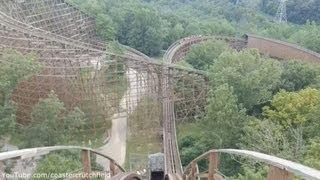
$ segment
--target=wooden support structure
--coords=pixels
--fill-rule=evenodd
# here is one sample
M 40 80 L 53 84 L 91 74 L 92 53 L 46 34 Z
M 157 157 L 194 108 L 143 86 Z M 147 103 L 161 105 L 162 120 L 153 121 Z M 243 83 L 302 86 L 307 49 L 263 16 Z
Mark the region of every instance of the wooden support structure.
M 267 180 L 293 180 L 293 174 L 283 169 L 277 168 L 279 167 L 271 166 L 270 166 L 267 178 Z
M 115 164 L 115 162 L 114 161 L 110 161 L 110 169 L 111 177 L 115 176 L 117 174 L 117 170 Z
M 219 164 L 219 154 L 216 152 L 211 152 L 209 156 L 209 171 L 208 180 L 217 180 L 217 178 L 215 178 L 215 175 L 217 172 Z
M 89 150 L 82 150 L 82 158 L 83 168 L 83 172 L 85 177 L 83 178 L 86 180 L 90 180 L 91 167 L 90 152 Z
M 195 162 L 193 162 L 191 166 L 191 169 L 190 174 L 188 178 L 188 180 L 196 180 L 197 167 L 197 163 Z
M 185 174 L 183 174 L 183 178 L 182 176 L 183 180 L 187 180 L 187 175 Z

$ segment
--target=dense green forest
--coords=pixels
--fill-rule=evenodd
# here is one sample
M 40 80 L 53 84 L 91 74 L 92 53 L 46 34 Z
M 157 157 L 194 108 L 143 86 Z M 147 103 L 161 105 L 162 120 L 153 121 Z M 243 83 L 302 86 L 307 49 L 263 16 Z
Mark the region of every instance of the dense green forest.
M 320 122 L 317 114 L 320 109 L 319 89 L 320 77 L 320 67 L 312 64 L 306 64 L 295 60 L 287 61 L 281 61 L 261 56 L 255 48 L 239 52 L 226 48 L 219 49 L 215 46 L 226 47 L 219 42 L 208 42 L 194 46 L 188 54 L 185 60 L 195 67 L 199 67 L 199 58 L 212 60 L 208 62 L 201 62 L 207 66 L 202 67 L 209 72 L 212 86 L 205 113 L 199 118 L 188 124 L 182 124 L 180 128 L 180 145 L 183 164 L 187 165 L 192 159 L 213 148 L 224 148 L 247 149 L 274 155 L 305 164 L 319 169 L 319 158 L 320 136 L 319 132 Z M 233 160 L 224 157 L 221 171 L 227 175 L 246 179 L 250 177 L 256 179 L 266 173 L 265 167 L 255 164 L 251 169 L 259 169 L 253 173 L 247 166 L 253 165 L 242 161 L 241 165 Z M 211 49 L 210 54 L 198 49 Z
M 315 168 L 320 169 L 320 66 L 303 63 L 298 60 L 286 61 L 280 61 L 261 55 L 256 49 L 249 49 L 238 52 L 231 49 L 225 41 L 212 40 L 193 46 L 183 61 L 183 65 L 196 69 L 207 71 L 209 75 L 211 87 L 204 114 L 198 116 L 190 122 L 183 124 L 179 124 L 179 144 L 183 166 L 187 165 L 192 159 L 213 148 L 229 148 L 253 150 L 289 159 Z M 229 36 L 242 37 L 246 32 L 295 43 L 314 51 L 320 52 L 320 0 L 287 0 L 288 23 L 277 23 L 274 19 L 278 4 L 278 0 L 243 0 L 236 6 L 234 0 L 68 0 L 95 17 L 99 35 L 104 41 L 120 43 L 134 48 L 152 57 L 160 57 L 171 44 L 180 38 L 195 35 Z M 22 147 L 50 146 L 60 144 L 80 144 L 93 145 L 84 137 L 90 120 L 80 108 L 76 108 L 68 113 L 64 104 L 60 101 L 55 92 L 51 92 L 48 98 L 40 100 L 32 110 L 29 124 L 25 126 L 18 125 L 15 114 L 16 108 L 11 98 L 12 93 L 19 83 L 37 73 L 41 68 L 36 56 L 32 54 L 26 56 L 14 51 L 9 51 L 0 55 L 1 64 L 0 69 L 0 135 L 21 135 L 11 137 L 14 143 Z M 266 168 L 262 165 L 256 165 L 250 171 L 252 164 L 248 162 L 239 163 L 229 158 L 223 158 L 221 171 L 235 179 L 259 179 L 266 174 Z M 52 168 L 56 172 L 62 172 L 67 169 L 74 170 L 80 167 L 80 161 L 72 157 L 68 158 L 63 154 L 59 155 L 54 154 L 46 157 L 37 171 L 42 172 Z M 51 162 L 63 162 L 67 168 L 53 168 Z
M 277 10 L 278 0 L 269 1 L 265 0 L 242 0 L 239 5 L 235 5 L 232 0 L 207 0 L 203 1 L 197 0 L 125 0 L 69 0 L 83 9 L 96 17 L 99 30 L 101 37 L 107 40 L 114 40 L 137 49 L 151 56 L 158 56 L 162 50 L 166 50 L 168 46 L 181 37 L 185 37 L 191 35 L 212 35 L 241 36 L 245 33 L 251 33 L 265 36 L 296 43 L 315 51 L 320 52 L 320 32 L 319 1 L 314 0 L 302 1 L 288 0 L 288 13 L 289 23 L 276 23 L 273 18 Z
M 287 8 L 288 20 L 291 22 L 299 24 L 303 24 L 307 22 L 308 20 L 310 21 L 314 21 L 319 22 L 320 20 L 320 2 L 316 0 L 288 0 L 287 3 Z M 261 3 L 261 10 L 266 13 L 271 15 L 275 14 L 277 10 L 278 0 L 262 0 Z

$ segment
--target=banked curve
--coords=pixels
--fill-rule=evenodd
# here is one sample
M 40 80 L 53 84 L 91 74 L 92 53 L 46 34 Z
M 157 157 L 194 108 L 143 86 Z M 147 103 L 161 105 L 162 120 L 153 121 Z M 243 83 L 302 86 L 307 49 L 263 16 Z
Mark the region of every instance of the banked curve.
M 298 59 L 306 62 L 319 63 L 320 61 L 320 54 L 293 44 L 272 39 L 248 34 L 246 34 L 243 39 L 230 37 L 218 36 L 219 37 L 211 36 L 192 36 L 183 38 L 173 43 L 168 49 L 163 56 L 163 60 L 166 65 L 177 63 L 185 57 L 191 46 L 204 42 L 211 39 L 222 39 L 226 40 L 230 42 L 240 42 L 240 47 L 235 47 L 239 50 L 246 48 L 254 48 L 258 49 L 261 53 L 280 59 Z M 185 168 L 184 175 L 186 175 L 187 171 L 191 168 L 192 162 L 196 161 L 200 158 L 207 156 L 212 152 L 226 153 L 232 155 L 246 156 L 252 159 L 261 161 L 278 168 L 287 170 L 292 173 L 305 177 L 309 179 L 320 179 L 320 171 L 304 166 L 300 164 L 276 157 L 256 152 L 244 150 L 226 149 L 222 149 L 220 150 L 213 150 L 206 153 L 197 158 L 193 161 Z M 175 153 L 179 155 L 177 140 L 176 129 L 174 128 L 171 133 L 175 139 L 176 145 L 175 143 L 176 149 L 166 150 L 171 153 L 177 150 Z M 287 56 L 278 53 L 280 50 L 289 48 L 291 50 Z M 265 46 L 272 47 L 271 49 L 264 49 Z M 173 116 L 173 125 L 175 128 L 175 121 Z M 264 44 L 266 40 L 267 41 L 272 44 Z M 246 44 L 241 44 L 242 41 Z M 166 131 L 164 128 L 164 134 Z M 206 72 L 203 74 L 207 74 Z

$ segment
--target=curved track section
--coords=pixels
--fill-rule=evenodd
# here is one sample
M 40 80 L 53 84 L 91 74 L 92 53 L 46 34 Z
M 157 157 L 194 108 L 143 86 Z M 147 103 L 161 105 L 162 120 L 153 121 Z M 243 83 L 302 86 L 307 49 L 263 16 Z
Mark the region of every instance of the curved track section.
M 301 47 L 297 45 L 277 40 L 263 37 L 249 34 L 246 34 L 245 37 L 247 41 L 247 46 L 250 48 L 254 48 L 259 49 L 260 52 L 275 58 L 282 59 L 293 59 L 302 60 L 307 62 L 318 63 L 320 62 L 320 54 L 307 49 Z
M 170 66 L 176 63 L 184 57 L 189 50 L 192 45 L 208 40 L 211 37 L 197 36 L 190 37 L 184 38 L 176 42 L 170 46 L 164 55 L 163 59 L 164 63 L 163 72 L 163 110 L 163 143 L 165 158 L 165 172 L 168 176 L 167 178 L 171 177 L 182 176 L 182 167 L 178 145 L 176 130 L 176 125 L 177 111 L 175 108 L 176 95 L 172 94 L 174 90 L 174 83 L 182 83 L 178 81 L 172 83 L 170 76 L 176 73 L 170 69 Z M 206 73 L 204 72 L 190 70 L 201 76 L 206 77 Z M 204 93 L 201 93 L 202 98 L 204 98 L 207 92 L 205 92 L 207 88 L 204 85 L 203 89 Z M 182 100 L 186 100 L 191 97 L 188 97 L 182 95 Z M 183 74 L 179 76 L 188 76 L 188 74 Z M 191 94 L 195 95 L 195 91 Z M 195 89 L 195 87 L 192 88 Z
M 183 43 L 190 44 L 190 45 L 196 43 L 206 40 L 207 39 L 199 36 L 197 37 L 185 38 L 172 44 L 166 52 L 163 58 L 165 65 L 163 71 L 163 98 L 164 96 L 163 105 L 163 142 L 165 158 L 165 173 L 170 176 L 174 174 L 178 174 L 182 175 L 182 166 L 180 156 L 177 139 L 176 130 L 175 117 L 174 106 L 174 102 L 170 94 L 172 91 L 172 87 L 169 76 L 170 74 L 170 69 L 168 66 L 177 62 L 177 59 L 181 57 L 179 53 L 179 57 L 177 52 L 182 52 L 186 51 L 181 48 Z
M 176 63 L 185 56 L 190 47 L 195 44 L 205 41 L 209 39 L 209 37 L 196 36 L 192 36 L 180 40 L 171 45 L 164 55 L 163 59 L 164 63 L 163 72 L 163 108 L 163 143 L 165 158 L 165 173 L 168 175 L 167 178 L 177 178 L 177 176 L 181 178 L 182 174 L 182 167 L 178 145 L 176 130 L 176 118 L 175 105 L 174 101 L 175 95 L 172 94 L 174 88 L 173 84 L 170 80 L 170 75 L 173 75 L 174 73 L 170 68 L 171 65 Z M 197 72 L 202 75 L 206 76 L 204 72 Z M 187 99 L 189 97 L 182 97 L 183 99 Z
M 185 57 L 189 50 L 190 50 L 191 46 L 210 40 L 214 39 L 218 40 L 222 40 L 228 43 L 230 46 L 232 48 L 239 51 L 247 47 L 247 43 L 245 39 L 241 39 L 229 37 L 219 36 L 191 36 L 179 40 L 174 43 L 169 47 L 164 56 L 164 60 L 165 62 L 173 64 L 178 62 Z
M 177 63 L 185 57 L 187 53 L 193 45 L 212 39 L 224 40 L 228 43 L 230 47 L 238 51 L 247 48 L 257 48 L 260 52 L 275 58 L 284 59 L 292 58 L 293 59 L 300 59 L 309 62 L 319 62 L 320 58 L 319 54 L 292 44 L 266 38 L 250 35 L 246 35 L 246 39 L 241 39 L 226 37 L 217 37 L 197 36 L 193 36 L 187 37 L 177 41 L 170 46 L 164 55 L 163 60 L 166 65 Z M 164 150 L 166 158 L 166 173 L 171 175 L 176 173 L 181 175 L 181 164 L 178 147 L 175 125 L 175 121 L 174 104 L 173 100 L 168 97 L 173 88 L 168 81 L 169 81 L 165 74 L 170 74 L 169 70 L 164 70 L 163 80 L 164 84 L 164 92 L 167 96 L 167 98 L 164 94 L 165 100 L 163 105 L 164 119 L 164 124 L 163 128 L 164 138 Z

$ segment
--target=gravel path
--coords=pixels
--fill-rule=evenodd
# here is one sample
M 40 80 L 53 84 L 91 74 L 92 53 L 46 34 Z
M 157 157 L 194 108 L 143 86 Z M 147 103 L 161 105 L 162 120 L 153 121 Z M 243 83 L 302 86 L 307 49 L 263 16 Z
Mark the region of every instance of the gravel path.
M 134 111 L 135 107 L 136 108 L 141 97 L 145 93 L 146 85 L 143 80 L 145 79 L 142 74 L 130 68 L 126 73 L 129 84 L 128 90 L 124 96 L 121 101 L 120 107 L 125 112 L 116 114 L 113 117 L 112 124 L 111 137 L 107 144 L 97 149 L 99 151 L 104 154 L 108 155 L 121 165 L 125 163 L 126 150 L 127 128 L 127 116 Z M 97 159 L 97 163 L 103 166 L 105 171 L 109 171 L 109 161 L 105 159 L 98 156 Z

